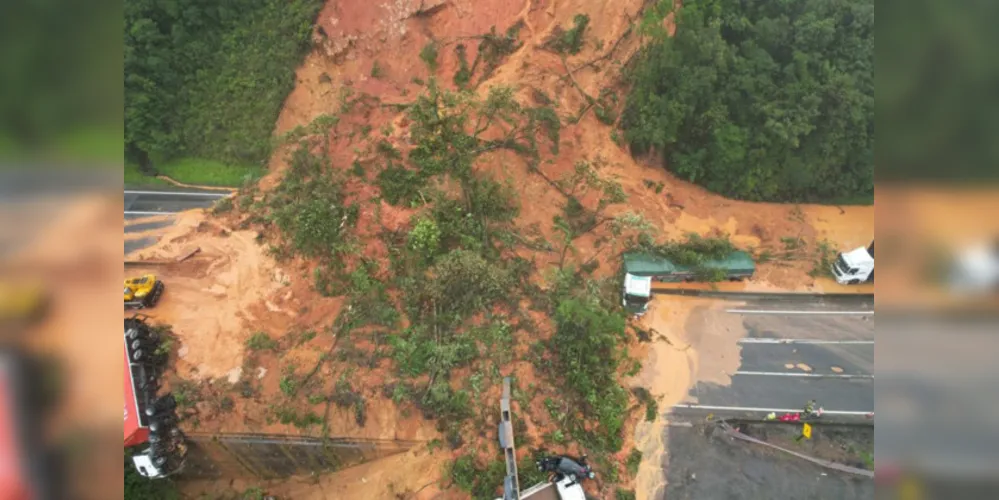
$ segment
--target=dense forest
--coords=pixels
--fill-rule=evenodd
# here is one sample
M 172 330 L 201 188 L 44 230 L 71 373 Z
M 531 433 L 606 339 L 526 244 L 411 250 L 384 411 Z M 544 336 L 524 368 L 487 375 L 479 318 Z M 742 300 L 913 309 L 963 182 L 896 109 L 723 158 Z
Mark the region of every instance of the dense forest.
M 871 200 L 873 196 L 874 110 L 874 0 L 685 0 L 675 14 L 676 36 L 667 36 L 662 21 L 673 1 L 664 0 L 646 12 L 642 32 L 652 39 L 634 61 L 630 75 L 632 87 L 621 122 L 634 153 L 661 152 L 667 167 L 677 175 L 733 198 L 774 201 L 822 201 Z
M 309 46 L 312 24 L 322 3 L 318 0 L 233 0 L 226 2 L 207 2 L 199 0 L 128 0 L 124 6 L 124 88 L 125 160 L 150 171 L 159 163 L 182 157 L 194 157 L 234 164 L 250 165 L 265 162 L 270 150 L 270 135 L 283 101 L 294 85 L 294 69 Z

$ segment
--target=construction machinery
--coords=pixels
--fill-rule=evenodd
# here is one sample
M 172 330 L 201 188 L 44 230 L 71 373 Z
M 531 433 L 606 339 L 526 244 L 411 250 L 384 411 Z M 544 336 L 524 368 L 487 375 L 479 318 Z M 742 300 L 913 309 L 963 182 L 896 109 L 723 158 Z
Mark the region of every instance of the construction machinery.
M 133 308 L 138 309 L 155 306 L 164 289 L 164 284 L 152 274 L 149 274 L 138 277 L 124 280 L 124 307 L 131 309 Z
M 0 281 L 0 328 L 15 325 L 26 325 L 34 322 L 43 317 L 49 304 L 49 295 L 43 286 L 37 283 L 16 283 L 4 281 Z

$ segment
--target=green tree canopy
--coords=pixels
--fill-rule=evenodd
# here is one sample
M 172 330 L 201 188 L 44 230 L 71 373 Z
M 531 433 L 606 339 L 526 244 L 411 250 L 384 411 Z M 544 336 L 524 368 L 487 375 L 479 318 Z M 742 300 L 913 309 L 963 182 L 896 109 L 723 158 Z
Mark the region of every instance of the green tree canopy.
M 656 150 L 662 152 L 669 168 L 680 176 L 730 197 L 754 200 L 787 201 L 815 201 L 867 197 L 873 194 L 874 99 L 873 90 L 874 0 L 687 0 L 676 14 L 677 30 L 672 38 L 660 28 L 663 8 L 651 8 L 643 26 L 653 39 L 639 55 L 632 72 L 632 85 L 622 122 L 634 153 Z
M 262 163 L 270 151 L 269 138 L 283 101 L 294 85 L 294 70 L 309 45 L 312 23 L 322 2 L 318 0 L 164 0 L 126 0 L 124 8 L 125 159 L 144 166 L 182 156 L 205 158 L 232 164 Z

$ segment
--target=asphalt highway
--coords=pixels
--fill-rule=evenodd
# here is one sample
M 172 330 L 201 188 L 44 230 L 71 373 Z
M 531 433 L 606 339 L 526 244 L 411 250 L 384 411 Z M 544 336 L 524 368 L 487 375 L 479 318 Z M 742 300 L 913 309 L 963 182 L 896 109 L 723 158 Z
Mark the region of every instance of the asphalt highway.
M 124 233 L 138 233 L 163 228 L 173 223 L 171 215 L 186 210 L 211 207 L 217 200 L 227 196 L 229 192 L 221 191 L 174 190 L 168 191 L 146 190 L 124 190 Z M 154 237 L 126 238 L 123 245 L 125 254 L 141 249 L 156 243 L 157 239 Z M 167 218 L 148 221 L 140 220 L 167 215 Z
M 799 301 L 751 301 L 745 305 L 709 312 L 738 316 L 747 333 L 739 342 L 741 350 L 740 367 L 730 375 L 731 383 L 726 385 L 710 382 L 698 381 L 689 392 L 687 400 L 673 408 L 674 413 L 713 413 L 720 415 L 756 417 L 772 412 L 799 411 L 807 401 L 814 399 L 831 415 L 863 418 L 874 411 L 874 352 L 875 344 L 874 311 L 867 299 L 820 300 L 806 298 Z

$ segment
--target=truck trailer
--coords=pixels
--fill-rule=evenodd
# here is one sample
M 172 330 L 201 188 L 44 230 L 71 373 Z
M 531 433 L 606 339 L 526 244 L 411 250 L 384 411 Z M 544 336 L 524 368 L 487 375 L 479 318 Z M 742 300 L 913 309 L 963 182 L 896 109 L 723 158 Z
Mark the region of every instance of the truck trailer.
M 752 277 L 755 271 L 755 264 L 751 255 L 743 251 L 734 251 L 721 259 L 710 259 L 697 266 L 690 266 L 678 264 L 662 256 L 648 253 L 628 253 L 623 256 L 624 280 L 622 303 L 627 310 L 639 316 L 644 313 L 651 298 L 651 289 L 652 281 L 671 282 L 698 281 L 702 278 L 704 270 L 721 270 L 723 279 L 734 281 L 739 281 Z

